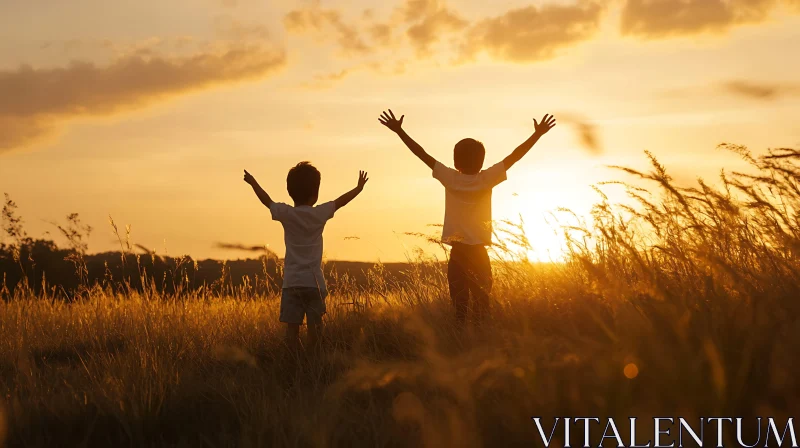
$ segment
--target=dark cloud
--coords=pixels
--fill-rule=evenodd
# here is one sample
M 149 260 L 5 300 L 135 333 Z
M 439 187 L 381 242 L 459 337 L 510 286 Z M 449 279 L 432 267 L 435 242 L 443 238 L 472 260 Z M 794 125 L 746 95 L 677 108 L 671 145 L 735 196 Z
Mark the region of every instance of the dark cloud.
M 338 10 L 320 8 L 319 1 L 311 5 L 303 8 L 290 11 L 284 18 L 284 25 L 289 32 L 299 33 L 312 31 L 323 33 L 330 29 L 335 33 L 339 47 L 348 55 L 369 53 L 370 49 L 361 36 L 357 28 L 343 20 Z
M 767 101 L 789 96 L 800 96 L 800 85 L 796 84 L 765 83 L 761 83 L 749 81 L 736 80 L 727 82 L 722 84 L 722 89 L 728 93 L 752 99 Z
M 469 30 L 461 51 L 463 58 L 470 59 L 484 51 L 496 59 L 520 62 L 528 62 L 549 59 L 555 56 L 560 49 L 588 40 L 597 32 L 604 9 L 596 2 L 581 2 L 573 5 L 556 4 L 541 6 L 532 6 L 511 10 L 500 16 L 480 21 Z
M 778 4 L 778 0 L 626 0 L 621 15 L 621 30 L 623 34 L 646 38 L 658 38 L 707 32 L 723 32 L 734 26 L 738 25 L 762 22 L 766 19 L 774 7 Z
M 0 151 L 28 145 L 53 133 L 65 122 L 73 118 L 105 116 L 141 107 L 182 94 L 222 84 L 261 77 L 285 65 L 285 55 L 282 51 L 260 44 L 230 46 L 227 48 L 178 57 L 164 56 L 139 52 L 121 57 L 106 66 L 99 66 L 89 62 L 74 62 L 64 68 L 34 68 L 26 65 L 11 71 L 0 71 L 0 136 Z

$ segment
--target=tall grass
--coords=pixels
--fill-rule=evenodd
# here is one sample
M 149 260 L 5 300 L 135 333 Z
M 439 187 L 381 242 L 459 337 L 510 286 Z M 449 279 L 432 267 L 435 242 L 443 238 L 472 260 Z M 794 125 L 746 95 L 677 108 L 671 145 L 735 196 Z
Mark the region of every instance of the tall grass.
M 12 445 L 142 446 L 534 446 L 539 437 L 530 417 L 601 416 L 627 421 L 628 416 L 770 416 L 783 419 L 799 413 L 796 354 L 800 348 L 798 317 L 800 225 L 799 151 L 779 148 L 755 158 L 745 148 L 727 145 L 751 164 L 748 173 L 722 173 L 718 188 L 701 181 L 694 187 L 677 186 L 654 156 L 649 173 L 620 167 L 631 178 L 622 184 L 635 204 L 612 204 L 604 195 L 586 220 L 566 212 L 560 216 L 569 251 L 563 263 L 542 264 L 507 257 L 513 243 L 524 246 L 536 238 L 519 228 L 497 248 L 491 320 L 480 327 L 457 328 L 452 317 L 442 265 L 430 259 L 410 266 L 409 282 L 391 285 L 378 264 L 370 273 L 366 288 L 340 278 L 330 299 L 323 350 L 293 353 L 283 346 L 276 295 L 261 296 L 246 287 L 160 297 L 156 290 L 88 287 L 84 298 L 71 304 L 21 291 L 0 304 L 0 434 Z

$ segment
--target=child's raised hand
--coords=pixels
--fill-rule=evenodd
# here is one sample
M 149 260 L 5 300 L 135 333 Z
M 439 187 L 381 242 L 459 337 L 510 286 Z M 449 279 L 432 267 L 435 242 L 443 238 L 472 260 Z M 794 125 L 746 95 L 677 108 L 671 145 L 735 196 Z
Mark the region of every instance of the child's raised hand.
M 379 122 L 397 134 L 400 130 L 401 132 L 404 116 L 403 114 L 399 120 L 394 116 L 393 112 L 389 108 L 388 113 L 384 111 L 379 118 Z
M 358 184 L 358 188 L 363 188 L 364 186 L 367 182 L 369 180 L 367 176 L 367 172 L 363 171 L 360 171 L 359 174 Z
M 535 129 L 535 133 L 539 135 L 543 135 L 546 133 L 556 125 L 556 122 L 553 116 L 549 114 L 547 114 L 543 117 L 541 122 L 537 122 L 534 118 Z
M 255 178 L 249 173 L 245 170 L 244 171 L 244 181 L 249 184 L 252 185 L 256 184 L 257 183 Z

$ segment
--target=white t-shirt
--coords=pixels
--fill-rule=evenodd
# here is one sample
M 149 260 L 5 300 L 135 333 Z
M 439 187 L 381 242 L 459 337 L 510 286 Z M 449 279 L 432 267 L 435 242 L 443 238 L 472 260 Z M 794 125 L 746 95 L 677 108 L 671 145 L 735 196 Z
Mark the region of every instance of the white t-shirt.
M 464 174 L 437 162 L 433 169 L 433 177 L 440 181 L 446 190 L 445 203 L 445 215 L 442 236 L 442 241 L 448 244 L 455 242 L 473 245 L 490 245 L 492 237 L 492 223 L 491 200 L 493 187 L 506 180 L 506 169 L 502 161 L 489 168 L 473 175 Z
M 326 287 L 321 266 L 323 247 L 323 229 L 328 220 L 332 218 L 336 209 L 335 203 L 331 201 L 314 207 L 310 206 L 301 206 L 295 207 L 282 203 L 274 202 L 270 207 L 272 219 L 279 222 L 283 225 L 286 250 L 284 261 L 284 269 L 283 288 L 298 287 L 314 287 L 325 291 Z

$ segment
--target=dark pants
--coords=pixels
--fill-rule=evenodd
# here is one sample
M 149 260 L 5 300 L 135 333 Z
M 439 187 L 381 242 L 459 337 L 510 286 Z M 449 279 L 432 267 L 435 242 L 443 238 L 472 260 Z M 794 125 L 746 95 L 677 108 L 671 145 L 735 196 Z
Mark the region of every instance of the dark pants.
M 492 286 L 492 274 L 490 261 L 486 247 L 479 245 L 469 245 L 453 242 L 448 267 L 448 281 L 451 300 L 455 308 L 457 320 L 462 324 L 466 321 L 468 310 L 472 310 L 475 320 L 480 321 L 487 315 L 489 307 L 489 296 Z

